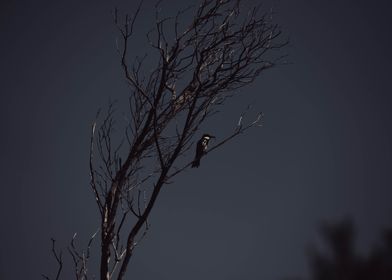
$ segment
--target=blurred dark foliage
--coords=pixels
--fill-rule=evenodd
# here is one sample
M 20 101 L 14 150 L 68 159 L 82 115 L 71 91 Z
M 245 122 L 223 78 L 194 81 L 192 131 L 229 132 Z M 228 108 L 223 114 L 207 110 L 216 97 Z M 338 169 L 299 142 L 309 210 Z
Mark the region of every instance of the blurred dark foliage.
M 322 237 L 327 246 L 327 250 L 319 250 L 313 246 L 309 252 L 309 257 L 311 269 L 310 279 L 315 280 L 392 280 L 392 229 L 387 229 L 382 232 L 382 240 L 373 247 L 367 255 L 361 255 L 356 252 L 355 247 L 355 230 L 352 222 L 347 220 L 335 224 L 323 225 L 321 228 Z M 286 278 L 292 280 L 301 278 Z

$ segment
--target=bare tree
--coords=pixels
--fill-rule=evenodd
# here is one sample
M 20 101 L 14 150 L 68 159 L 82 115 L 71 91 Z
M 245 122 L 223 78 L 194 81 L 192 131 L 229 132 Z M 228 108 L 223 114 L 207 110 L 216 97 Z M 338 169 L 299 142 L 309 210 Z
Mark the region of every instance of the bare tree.
M 156 64 L 152 71 L 146 71 L 146 56 L 129 58 L 129 47 L 138 15 L 141 9 L 141 2 L 133 16 L 128 15 L 120 16 L 116 9 L 114 13 L 114 21 L 121 35 L 118 46 L 123 72 L 130 89 L 129 100 L 129 122 L 124 133 L 124 141 L 114 144 L 114 132 L 115 120 L 113 103 L 105 114 L 100 114 L 92 125 L 90 155 L 91 188 L 94 193 L 101 219 L 100 230 L 101 238 L 100 279 L 124 279 L 131 258 L 137 245 L 149 229 L 149 217 L 162 188 L 173 181 L 174 177 L 190 167 L 192 160 L 186 161 L 185 155 L 193 145 L 206 119 L 217 112 L 217 108 L 238 89 L 251 83 L 264 71 L 282 62 L 279 50 L 287 43 L 280 39 L 281 31 L 277 25 L 272 23 L 271 12 L 261 13 L 260 6 L 242 11 L 242 0 L 203 0 L 198 7 L 190 7 L 179 11 L 171 17 L 160 17 L 159 3 L 155 6 L 156 16 L 155 27 L 146 35 L 152 50 L 149 55 L 157 55 Z M 249 122 L 244 122 L 245 112 L 239 118 L 237 125 L 231 133 L 205 152 L 204 156 L 236 136 L 255 126 L 261 125 L 262 113 L 258 114 Z M 76 279 L 83 279 L 87 278 L 85 265 L 86 255 L 77 253 L 72 241 L 70 251 L 74 259 L 75 267 L 80 269 L 80 273 L 76 272 Z M 186 25 L 182 23 L 190 19 Z M 193 17 L 188 15 L 193 11 Z

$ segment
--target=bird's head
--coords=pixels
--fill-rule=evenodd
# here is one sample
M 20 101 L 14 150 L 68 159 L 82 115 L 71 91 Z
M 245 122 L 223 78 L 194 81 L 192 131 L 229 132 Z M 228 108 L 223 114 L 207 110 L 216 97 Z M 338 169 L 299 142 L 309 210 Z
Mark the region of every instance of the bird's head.
M 203 134 L 202 138 L 208 139 L 215 138 L 217 138 L 215 136 L 208 134 Z

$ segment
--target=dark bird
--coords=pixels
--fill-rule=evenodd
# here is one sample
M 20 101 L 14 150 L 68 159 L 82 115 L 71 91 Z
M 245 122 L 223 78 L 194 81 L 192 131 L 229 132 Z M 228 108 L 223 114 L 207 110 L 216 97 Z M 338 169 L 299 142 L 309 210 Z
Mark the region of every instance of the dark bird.
M 205 153 L 207 149 L 209 141 L 212 138 L 216 138 L 213 136 L 208 134 L 204 134 L 201 139 L 197 142 L 196 153 L 195 158 L 192 163 L 192 168 L 197 167 L 199 167 L 201 158 Z

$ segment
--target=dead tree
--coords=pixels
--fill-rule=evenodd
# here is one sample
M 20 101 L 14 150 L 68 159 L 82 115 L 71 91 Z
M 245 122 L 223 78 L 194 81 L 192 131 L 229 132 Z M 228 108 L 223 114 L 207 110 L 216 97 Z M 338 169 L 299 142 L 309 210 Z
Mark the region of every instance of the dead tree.
M 112 105 L 100 121 L 100 116 L 92 126 L 90 156 L 91 185 L 101 218 L 100 231 L 101 238 L 100 279 L 124 279 L 131 258 L 139 241 L 143 238 L 149 227 L 148 218 L 163 187 L 173 181 L 174 177 L 191 166 L 193 154 L 188 157 L 188 161 L 184 160 L 186 154 L 193 145 L 206 119 L 217 112 L 217 108 L 238 89 L 251 83 L 264 71 L 282 62 L 279 50 L 287 43 L 280 38 L 281 32 L 278 26 L 272 23 L 271 12 L 262 13 L 260 7 L 255 7 L 242 11 L 242 1 L 224 0 L 203 0 L 198 7 L 192 7 L 179 11 L 171 17 L 161 18 L 159 14 L 159 2 L 156 7 L 156 25 L 146 36 L 152 49 L 150 55 L 156 55 L 156 65 L 152 71 L 146 71 L 145 57 L 130 57 L 129 48 L 141 5 L 133 16 L 125 15 L 121 17 L 115 9 L 114 20 L 120 34 L 121 39 L 118 44 L 123 72 L 130 89 L 129 100 L 129 123 L 125 131 L 124 141 L 119 145 L 114 145 L 114 110 Z M 221 146 L 234 137 L 253 127 L 261 124 L 261 113 L 249 122 L 244 121 L 244 113 L 240 117 L 234 130 L 208 150 L 206 154 Z M 83 275 L 76 279 L 85 279 Z

